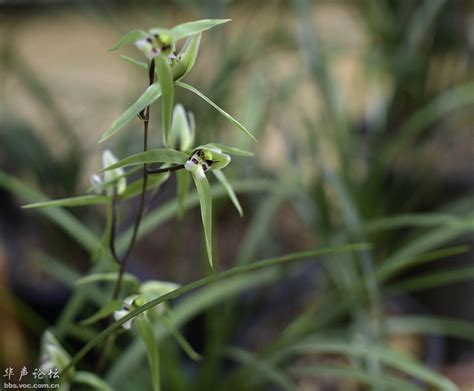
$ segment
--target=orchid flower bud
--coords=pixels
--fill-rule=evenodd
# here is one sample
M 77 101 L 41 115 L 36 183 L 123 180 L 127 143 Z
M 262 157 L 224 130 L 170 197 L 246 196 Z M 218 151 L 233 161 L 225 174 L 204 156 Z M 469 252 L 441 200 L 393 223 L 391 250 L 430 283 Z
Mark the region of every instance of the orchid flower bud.
M 115 320 L 118 320 L 129 314 L 129 313 L 143 305 L 146 301 L 145 297 L 141 295 L 133 295 L 126 298 L 123 305 L 122 309 L 115 311 L 113 316 Z M 130 329 L 133 321 L 132 319 L 122 324 L 122 327 L 127 330 Z
M 141 293 L 146 297 L 147 301 L 149 301 L 161 296 L 178 289 L 180 285 L 172 282 L 158 281 L 149 281 L 142 284 L 140 288 Z M 163 314 L 166 309 L 166 303 L 161 303 L 156 306 L 156 310 L 159 314 Z
M 66 367 L 70 363 L 71 359 L 70 355 L 66 351 L 60 344 L 54 336 L 50 331 L 46 331 L 42 337 L 41 346 L 40 369 L 45 373 L 52 369 L 59 369 L 60 371 Z
M 124 168 L 115 168 L 117 169 L 109 170 L 104 172 L 104 178 L 106 193 L 110 196 L 114 195 L 116 189 L 116 194 L 120 195 L 126 190 L 127 184 L 126 179 L 124 176 Z M 108 150 L 104 150 L 102 155 L 103 167 L 106 168 L 116 163 L 119 160 Z
M 174 147 L 178 147 L 178 141 L 179 143 L 179 148 L 182 152 L 190 149 L 194 143 L 195 129 L 194 115 L 190 112 L 186 112 L 182 104 L 177 104 L 174 108 L 173 114 L 171 131 L 170 138 L 170 145 Z

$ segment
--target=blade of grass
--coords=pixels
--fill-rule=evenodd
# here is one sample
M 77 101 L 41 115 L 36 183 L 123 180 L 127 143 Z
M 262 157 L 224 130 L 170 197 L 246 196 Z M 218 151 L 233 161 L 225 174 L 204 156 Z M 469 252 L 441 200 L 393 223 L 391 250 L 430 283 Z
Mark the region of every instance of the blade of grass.
M 457 386 L 445 377 L 427 368 L 410 358 L 401 354 L 379 346 L 371 345 L 372 346 L 353 343 L 346 341 L 323 341 L 311 339 L 302 343 L 296 344 L 280 354 L 285 357 L 297 354 L 311 354 L 318 353 L 339 354 L 358 357 L 372 355 L 376 355 L 380 361 L 415 378 L 435 386 L 444 391 L 458 391 Z
M 387 320 L 387 326 L 390 333 L 395 334 L 405 334 L 409 333 L 432 334 L 461 338 L 474 343 L 474 323 L 465 320 L 439 317 L 423 316 L 400 316 L 398 317 L 389 317 Z
M 62 370 L 64 375 L 71 367 L 76 365 L 87 353 L 101 342 L 106 337 L 117 331 L 125 322 L 134 318 L 145 311 L 152 308 L 165 301 L 168 301 L 190 291 L 233 276 L 258 270 L 269 267 L 281 265 L 301 260 L 329 254 L 368 250 L 371 246 L 366 243 L 358 243 L 329 248 L 324 248 L 317 250 L 295 253 L 283 256 L 266 259 L 247 265 L 235 267 L 219 273 L 208 276 L 181 287 L 173 291 L 152 300 L 118 320 L 101 332 L 78 352 L 73 358 L 66 369 Z

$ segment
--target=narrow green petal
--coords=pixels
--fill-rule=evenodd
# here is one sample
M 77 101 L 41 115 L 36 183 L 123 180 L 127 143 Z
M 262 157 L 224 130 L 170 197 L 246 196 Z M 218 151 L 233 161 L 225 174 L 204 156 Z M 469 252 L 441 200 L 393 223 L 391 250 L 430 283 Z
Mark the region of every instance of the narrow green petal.
M 176 26 L 169 30 L 169 32 L 172 37 L 174 42 L 191 35 L 199 33 L 210 29 L 218 25 L 229 22 L 232 19 L 204 19 L 196 21 L 184 23 Z
M 254 155 L 252 152 L 233 147 L 232 147 L 217 143 L 208 143 L 210 144 L 206 144 L 206 146 L 217 148 L 221 150 L 222 152 L 227 153 L 233 155 L 245 157 L 250 157 Z
M 58 207 L 74 207 L 99 204 L 104 204 L 110 202 L 110 198 L 108 196 L 92 195 L 86 195 L 80 196 L 67 198 L 48 201 L 43 202 L 39 202 L 28 204 L 21 207 L 26 209 L 35 208 Z
M 186 83 L 179 82 L 174 83 L 178 86 L 188 90 L 192 92 L 204 100 L 214 108 L 225 117 L 225 118 L 242 131 L 255 142 L 257 142 L 255 138 L 248 129 L 233 117 L 221 108 L 206 96 L 198 90 L 192 86 Z
M 152 325 L 149 319 L 145 315 L 136 317 L 134 322 L 145 345 L 148 353 L 148 358 L 152 380 L 153 386 L 153 391 L 160 391 L 160 369 L 158 347 L 157 341 L 154 333 Z
M 163 139 L 165 146 L 168 145 L 168 142 L 171 129 L 174 98 L 174 89 L 172 73 L 170 66 L 164 56 L 159 56 L 155 59 L 156 69 L 161 87 L 162 95 L 162 110 L 161 114 L 162 118 L 162 127 Z
M 238 212 L 241 217 L 243 216 L 243 211 L 239 201 L 231 185 L 222 171 L 218 170 L 214 171 L 212 171 L 213 173 L 223 186 L 225 189 L 230 199 L 234 205 Z
M 183 218 L 186 207 L 185 206 L 186 199 L 189 189 L 190 175 L 186 170 L 182 170 L 177 172 L 176 171 L 177 187 L 177 198 L 178 204 L 177 211 L 177 215 L 179 219 Z
M 201 39 L 201 33 L 190 36 L 187 38 L 186 42 L 178 55 L 178 60 L 171 66 L 174 80 L 176 81 L 180 80 L 186 76 L 190 72 L 194 65 L 198 55 Z
M 213 268 L 212 245 L 212 197 L 209 184 L 206 177 L 199 179 L 193 176 L 193 179 L 195 183 L 199 199 L 201 210 L 201 214 L 204 231 L 206 247 L 209 263 L 212 269 Z
M 114 169 L 119 167 L 123 167 L 140 164 L 151 163 L 184 164 L 189 156 L 186 153 L 179 151 L 167 148 L 159 148 L 157 149 L 153 149 L 143 152 L 138 153 L 127 157 L 119 161 L 115 164 L 105 169 L 106 170 Z
M 108 139 L 125 125 L 132 119 L 136 117 L 143 109 L 157 100 L 161 95 L 161 85 L 157 82 L 147 88 L 147 89 L 139 99 L 122 114 L 100 138 L 99 143 L 100 143 Z
M 145 31 L 141 30 L 132 30 L 122 37 L 114 46 L 107 50 L 110 52 L 116 51 L 126 45 L 134 43 L 138 40 L 144 38 L 148 35 Z
M 109 316 L 114 312 L 122 308 L 123 304 L 123 300 L 116 300 L 107 303 L 91 316 L 79 322 L 83 325 L 90 325 L 96 323 L 96 322 Z

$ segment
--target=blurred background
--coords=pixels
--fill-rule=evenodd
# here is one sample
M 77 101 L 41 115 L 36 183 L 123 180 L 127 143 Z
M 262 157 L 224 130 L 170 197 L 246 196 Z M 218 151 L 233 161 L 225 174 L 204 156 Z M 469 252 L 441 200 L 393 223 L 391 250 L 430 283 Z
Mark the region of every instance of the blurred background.
M 101 134 L 147 87 L 147 73 L 106 51 L 124 34 L 134 28 L 170 27 L 186 21 L 205 18 L 232 18 L 232 22 L 204 33 L 197 64 L 186 79 L 248 127 L 259 141 L 250 143 L 214 110 L 185 90 L 177 90 L 175 99 L 196 115 L 198 144 L 214 141 L 254 151 L 255 158 L 235 158 L 227 171 L 245 211 L 241 219 L 221 190 L 216 196 L 214 215 L 217 271 L 276 255 L 351 242 L 371 242 L 372 250 L 356 254 L 327 256 L 319 262 L 299 263 L 218 284 L 174 301 L 176 320 L 192 345 L 206 357 L 198 364 L 189 360 L 163 332 L 163 389 L 257 389 L 360 390 L 374 387 L 373 381 L 321 368 L 355 366 L 373 374 L 372 360 L 352 360 L 341 354 L 301 353 L 280 360 L 278 354 L 312 337 L 335 338 L 389 347 L 412 357 L 456 383 L 462 390 L 474 390 L 474 265 L 472 248 L 474 227 L 474 84 L 473 80 L 474 8 L 473 1 L 413 0 L 303 1 L 173 1 L 0 1 L 0 281 L 0 369 L 36 363 L 41 333 L 50 326 L 71 354 L 107 324 L 85 327 L 75 323 L 89 316 L 110 296 L 107 283 L 84 290 L 73 283 L 92 268 L 91 256 L 104 224 L 105 206 L 24 211 L 23 203 L 85 194 L 90 175 L 100 170 L 101 149 L 108 146 L 119 158 L 141 150 L 141 122 L 133 121 L 104 146 L 96 143 Z M 132 253 L 129 270 L 142 280 L 159 279 L 186 284 L 210 273 L 203 250 L 199 210 L 194 202 L 181 221 L 170 211 L 175 185 L 164 186 L 150 208 L 145 235 Z M 103 376 L 117 389 L 149 389 L 144 350 L 130 338 L 121 335 L 114 358 Z M 124 206 L 119 232 L 123 235 L 132 224 L 137 207 L 136 199 Z M 152 146 L 160 142 L 158 105 L 151 119 Z M 92 368 L 97 357 L 92 353 L 80 364 Z M 139 59 L 139 52 L 130 46 L 120 52 Z

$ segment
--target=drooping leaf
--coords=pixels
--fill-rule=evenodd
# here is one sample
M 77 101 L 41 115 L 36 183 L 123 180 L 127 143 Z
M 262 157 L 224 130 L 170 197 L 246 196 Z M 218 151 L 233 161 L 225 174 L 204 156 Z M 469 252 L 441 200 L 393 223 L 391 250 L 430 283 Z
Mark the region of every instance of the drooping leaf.
M 186 83 L 180 82 L 176 82 L 175 85 L 179 86 L 192 92 L 201 98 L 209 104 L 225 117 L 225 118 L 242 131 L 255 142 L 257 142 L 255 138 L 247 128 L 225 111 L 212 101 L 206 96 L 198 90 L 192 86 Z
M 111 52 L 115 51 L 126 45 L 134 43 L 138 40 L 144 38 L 148 35 L 145 31 L 137 29 L 138 30 L 133 30 L 129 32 L 125 35 L 113 46 L 107 51 Z
M 161 111 L 163 140 L 165 146 L 167 146 L 171 129 L 172 118 L 174 99 L 174 91 L 173 78 L 170 66 L 168 63 L 167 58 L 163 56 L 159 56 L 155 58 L 156 70 L 161 87 L 162 97 L 161 101 L 162 113 Z
M 41 202 L 37 202 L 28 204 L 21 207 L 27 209 L 35 208 L 58 207 L 77 207 L 81 206 L 101 204 L 105 204 L 110 202 L 110 197 L 103 195 L 86 195 L 80 196 L 67 198 L 48 201 Z
M 79 322 L 83 325 L 90 325 L 96 322 L 109 316 L 114 312 L 122 308 L 123 304 L 123 300 L 116 300 L 107 303 L 95 313 L 91 316 Z
M 206 177 L 199 179 L 192 176 L 195 183 L 200 204 L 202 221 L 204 230 L 205 241 L 208 258 L 211 268 L 213 268 L 212 245 L 212 197 L 209 184 Z
M 204 19 L 196 21 L 184 23 L 176 26 L 169 30 L 169 32 L 172 37 L 174 42 L 191 35 L 199 33 L 210 29 L 216 26 L 230 21 L 232 19 Z
M 100 138 L 99 143 L 103 142 L 109 138 L 119 130 L 131 120 L 137 116 L 143 109 L 157 100 L 161 95 L 161 88 L 160 83 L 156 82 L 147 88 L 147 89 L 138 100 L 130 106 L 111 126 Z
M 107 168 L 107 170 L 112 169 L 119 167 L 123 167 L 140 164 L 153 163 L 184 164 L 188 157 L 186 153 L 168 148 L 160 148 L 156 149 L 153 149 L 143 152 L 138 153 L 127 157 L 121 160 L 115 164 Z
M 230 199 L 234 205 L 238 212 L 241 217 L 243 216 L 243 211 L 239 201 L 231 185 L 228 181 L 226 177 L 221 170 L 215 170 L 217 171 L 212 171 L 213 173 L 216 177 L 221 183 L 224 187 Z

